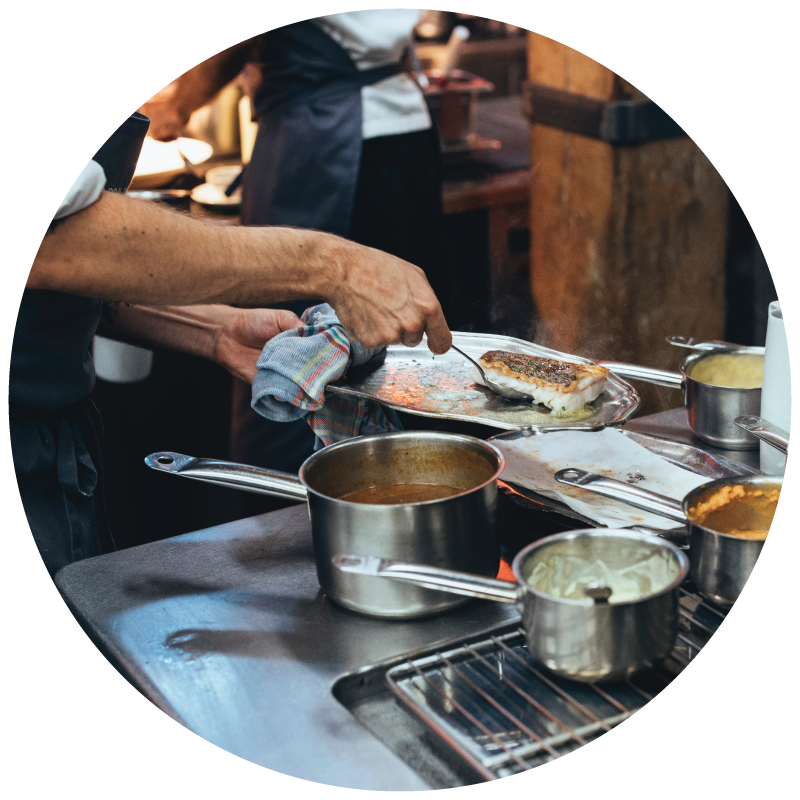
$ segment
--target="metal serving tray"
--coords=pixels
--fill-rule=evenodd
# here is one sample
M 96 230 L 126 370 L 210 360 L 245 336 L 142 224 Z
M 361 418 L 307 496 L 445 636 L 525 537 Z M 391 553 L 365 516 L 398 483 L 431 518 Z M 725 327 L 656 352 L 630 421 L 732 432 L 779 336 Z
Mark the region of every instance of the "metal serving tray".
M 650 435 L 622 429 L 620 432 L 668 462 L 711 480 L 739 475 L 758 474 L 758 470 L 722 455 L 712 455 L 690 445 L 680 443 Z M 592 527 L 599 527 L 597 522 L 576 512 L 564 503 L 540 494 L 528 488 L 510 481 L 501 480 L 497 481 L 499 488 L 515 503 L 528 510 L 558 513 Z M 488 438 L 489 442 L 514 440 L 532 434 L 527 431 L 509 431 Z M 676 526 L 675 530 L 685 530 L 685 526 Z
M 698 653 L 724 619 L 724 613 L 703 601 L 701 597 L 681 588 L 678 640 L 668 660 L 624 682 L 594 686 L 554 677 L 528 655 L 524 633 L 515 622 L 462 639 L 443 643 L 343 675 L 334 685 L 333 694 L 368 728 L 437 788 L 500 778 L 536 767 L 592 741 L 632 715 L 669 684 Z M 400 714 L 395 697 L 410 714 Z M 461 767 L 451 759 L 454 754 L 462 759 Z M 433 740 L 427 730 L 438 734 Z
M 381 366 L 370 372 L 352 370 L 345 379 L 329 384 L 328 389 L 334 393 L 362 397 L 377 401 L 389 407 L 420 416 L 469 421 L 509 430 L 531 429 L 540 432 L 559 430 L 596 430 L 624 423 L 639 407 L 639 398 L 632 386 L 613 374 L 609 376 L 607 389 L 598 399 L 577 414 L 560 417 L 554 415 L 544 406 L 530 403 L 509 401 L 474 383 L 471 373 L 472 365 L 454 350 L 438 357 L 432 354 L 424 341 L 413 348 L 396 345 L 387 348 L 385 360 Z M 587 359 L 559 352 L 519 339 L 496 335 L 453 332 L 454 343 L 475 358 L 492 349 L 505 350 L 576 363 L 594 363 Z

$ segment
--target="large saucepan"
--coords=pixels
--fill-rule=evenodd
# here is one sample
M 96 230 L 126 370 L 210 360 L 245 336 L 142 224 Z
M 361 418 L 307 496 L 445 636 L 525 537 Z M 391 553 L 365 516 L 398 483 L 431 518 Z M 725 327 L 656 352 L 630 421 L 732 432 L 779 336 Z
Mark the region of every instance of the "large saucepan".
M 723 352 L 734 352 L 738 354 L 763 356 L 764 348 L 751 347 L 747 348 L 719 342 L 707 342 L 693 347 L 703 348 L 684 358 L 679 367 L 679 372 L 674 372 L 618 362 L 603 361 L 597 362 L 619 376 L 649 383 L 683 390 L 689 426 L 697 437 L 715 447 L 732 450 L 751 450 L 759 448 L 758 442 L 733 423 L 734 418 L 744 415 L 757 416 L 761 408 L 761 388 L 734 388 L 703 383 L 692 378 L 692 372 L 699 362 Z
M 567 468 L 555 473 L 555 479 L 566 484 L 580 487 L 682 523 L 689 523 L 689 554 L 691 566 L 691 576 L 699 590 L 714 602 L 723 607 L 730 607 L 740 594 L 763 548 L 764 540 L 743 538 L 739 536 L 718 532 L 693 520 L 690 509 L 724 487 L 741 485 L 749 489 L 764 490 L 781 489 L 783 479 L 777 476 L 755 475 L 729 477 L 708 482 L 692 490 L 680 501 L 615 479 L 574 468 Z
M 440 613 L 463 603 L 467 599 L 438 591 L 340 572 L 331 566 L 331 556 L 341 552 L 359 552 L 495 577 L 499 564 L 499 546 L 496 529 L 497 480 L 505 461 L 497 447 L 471 436 L 433 431 L 403 431 L 355 438 L 326 447 L 305 460 L 297 475 L 168 452 L 153 453 L 144 460 L 152 469 L 244 490 L 297 500 L 307 500 L 312 526 L 312 536 L 319 583 L 330 599 L 347 608 L 370 616 L 406 619 Z M 459 494 L 437 500 L 390 505 L 372 505 L 339 499 L 352 491 L 389 484 L 444 484 L 464 489 Z
M 515 604 L 520 611 L 530 653 L 538 661 L 557 674 L 577 681 L 590 682 L 619 680 L 667 656 L 673 647 L 677 633 L 678 588 L 688 574 L 689 566 L 686 556 L 672 544 L 658 537 L 633 531 L 588 529 L 556 534 L 529 545 L 519 552 L 511 565 L 517 584 L 472 575 L 370 556 L 341 554 L 333 557 L 333 564 L 343 574 L 373 579 L 388 578 L 387 584 L 426 586 L 468 596 Z M 611 570 L 630 569 L 632 564 L 657 559 L 661 570 L 658 582 L 652 582 L 632 599 L 617 602 L 606 586 L 578 580 L 572 593 L 579 597 L 567 597 L 544 591 L 536 576 L 543 571 L 543 581 L 579 560 L 584 564 L 592 564 L 601 559 Z

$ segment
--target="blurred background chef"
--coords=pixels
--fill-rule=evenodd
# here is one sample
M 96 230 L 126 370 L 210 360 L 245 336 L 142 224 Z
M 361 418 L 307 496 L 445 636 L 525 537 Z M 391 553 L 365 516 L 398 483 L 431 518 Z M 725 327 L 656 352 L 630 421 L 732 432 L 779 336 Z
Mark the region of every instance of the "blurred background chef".
M 423 268 L 442 305 L 451 328 L 458 325 L 457 283 L 449 273 L 442 211 L 440 147 L 422 92 L 409 73 L 412 62 L 412 32 L 420 11 L 404 9 L 348 12 L 293 24 L 237 45 L 185 74 L 142 109 L 152 120 L 151 136 L 164 140 L 176 137 L 192 114 L 244 68 L 241 79 L 252 99 L 253 115 L 259 124 L 255 145 L 242 182 L 241 222 L 245 225 L 290 225 L 332 232 L 409 260 Z M 304 422 L 282 424 L 267 422 L 250 409 L 250 386 L 238 381 L 234 389 L 231 452 L 233 460 L 294 472 L 313 449 L 313 434 Z M 251 513 L 279 506 L 279 501 L 250 495 L 242 501 Z M 303 302 L 289 307 L 301 314 Z

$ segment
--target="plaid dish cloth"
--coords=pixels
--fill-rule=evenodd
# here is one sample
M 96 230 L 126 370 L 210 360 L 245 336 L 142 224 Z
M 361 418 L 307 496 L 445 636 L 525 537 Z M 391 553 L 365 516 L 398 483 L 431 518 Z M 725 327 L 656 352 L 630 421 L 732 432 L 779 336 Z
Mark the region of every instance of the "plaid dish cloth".
M 347 397 L 324 393 L 327 384 L 345 375 L 349 367 L 363 365 L 381 350 L 367 348 L 349 338 L 334 311 L 327 303 L 306 309 L 301 318 L 306 327 L 282 332 L 267 342 L 257 362 L 258 371 L 253 384 L 251 407 L 262 416 L 276 422 L 289 422 L 305 418 L 318 438 L 316 449 L 346 439 L 369 434 L 403 429 L 395 411 L 363 398 Z

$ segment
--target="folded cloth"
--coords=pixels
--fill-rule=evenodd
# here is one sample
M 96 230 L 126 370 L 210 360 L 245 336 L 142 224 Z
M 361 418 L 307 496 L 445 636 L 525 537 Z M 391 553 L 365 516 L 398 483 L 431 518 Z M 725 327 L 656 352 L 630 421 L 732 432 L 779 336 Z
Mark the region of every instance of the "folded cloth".
M 306 310 L 300 318 L 307 326 L 283 332 L 267 342 L 257 362 L 258 371 L 253 384 L 251 407 L 262 416 L 276 422 L 289 422 L 305 418 L 318 438 L 318 447 L 353 437 L 394 430 L 401 430 L 402 426 L 395 412 L 365 398 L 324 395 L 327 384 L 345 375 L 349 367 L 365 364 L 384 348 L 370 349 L 350 339 L 332 308 L 327 304 L 320 304 Z

